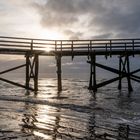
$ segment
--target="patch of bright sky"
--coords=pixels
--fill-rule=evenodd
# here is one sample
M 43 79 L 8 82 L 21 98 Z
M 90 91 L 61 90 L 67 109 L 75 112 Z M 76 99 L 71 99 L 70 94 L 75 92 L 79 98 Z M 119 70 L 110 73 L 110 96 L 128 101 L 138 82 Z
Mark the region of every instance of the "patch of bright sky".
M 58 39 L 56 38 L 60 37 L 60 34 L 54 31 L 51 31 L 47 29 L 44 29 L 40 24 L 40 17 L 38 13 L 31 4 L 31 2 L 32 0 L 27 1 L 27 2 L 23 0 L 0 0 L 0 20 L 1 18 L 0 27 L 0 36 L 11 36 L 20 37 L 39 38 L 51 39 L 53 38 Z M 10 61 L 14 59 L 15 60 L 24 59 L 23 57 L 13 56 L 15 57 L 10 57 Z M 7 56 L 1 56 L 0 59 L 1 61 L 3 57 L 3 59 L 4 61 Z M 45 4 L 43 3 L 45 1 L 41 0 L 36 0 L 36 2 L 43 1 L 39 4 Z
M 6 0 L 4 1 L 0 0 L 0 20 L 1 18 L 0 27 L 1 27 L 0 31 L 0 35 L 3 36 L 12 36 L 23 37 L 40 38 L 55 39 L 63 37 L 63 35 L 52 30 L 51 32 L 48 28 L 44 29 L 40 24 L 40 16 L 38 12 L 36 10 L 31 3 L 34 2 L 36 2 L 43 5 L 44 4 L 47 2 L 44 0 L 34 0 L 36 1 L 31 0 L 27 1 L 21 0 Z

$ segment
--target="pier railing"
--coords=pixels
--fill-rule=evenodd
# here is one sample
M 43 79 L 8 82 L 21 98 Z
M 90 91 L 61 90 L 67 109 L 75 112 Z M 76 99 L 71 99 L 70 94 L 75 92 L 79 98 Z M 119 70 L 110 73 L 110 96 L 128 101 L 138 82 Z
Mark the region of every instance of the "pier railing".
M 62 51 L 73 52 L 80 52 L 85 51 L 87 52 L 100 50 L 105 51 L 109 51 L 120 50 L 124 51 L 131 50 L 136 50 L 140 49 L 140 39 L 105 39 L 87 40 L 54 40 L 38 39 L 26 38 L 8 37 L 0 36 L 0 49 L 5 49 L 30 50 L 37 50 L 52 51 L 57 51 L 64 52 Z

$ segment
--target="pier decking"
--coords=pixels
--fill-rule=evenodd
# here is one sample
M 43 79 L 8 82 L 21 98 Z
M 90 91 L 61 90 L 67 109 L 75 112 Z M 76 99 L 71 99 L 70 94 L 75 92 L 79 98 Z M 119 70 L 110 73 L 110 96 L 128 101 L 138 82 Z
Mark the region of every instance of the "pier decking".
M 128 84 L 128 90 L 132 92 L 131 80 L 135 81 L 140 82 L 140 77 L 135 75 L 136 73 L 140 71 L 140 68 L 133 71 L 130 71 L 130 67 L 129 58 L 131 56 L 135 57 L 135 55 L 139 55 L 140 53 L 140 39 L 113 39 L 79 40 L 54 40 L 36 39 L 26 38 L 6 37 L 0 36 L 0 54 L 20 55 L 24 55 L 26 57 L 25 64 L 22 64 L 19 66 L 14 67 L 4 71 L 0 72 L 0 74 L 2 74 L 24 67 L 26 67 L 26 78 L 25 85 L 22 85 L 6 79 L 2 78 L 0 78 L 0 80 L 31 90 L 33 90 L 37 91 L 38 89 L 38 84 L 39 62 L 39 56 L 54 56 L 56 59 L 57 72 L 58 86 L 58 91 L 62 91 L 61 64 L 61 60 L 63 56 L 71 56 L 72 60 L 74 59 L 74 56 L 87 56 L 88 60 L 87 62 L 90 64 L 90 70 L 89 89 L 95 91 L 99 88 L 106 85 L 118 80 L 119 82 L 118 89 L 122 89 L 122 82 L 121 82 L 123 78 L 127 78 Z M 96 56 L 100 56 L 101 55 L 105 56 L 105 59 L 109 58 L 107 57 L 112 57 L 116 55 L 119 56 L 119 68 L 117 69 L 101 64 L 97 63 L 96 60 Z M 101 83 L 97 83 L 96 76 L 96 66 L 114 73 L 118 75 L 117 77 L 103 82 Z M 30 87 L 30 82 L 32 78 L 34 82 L 34 87 Z

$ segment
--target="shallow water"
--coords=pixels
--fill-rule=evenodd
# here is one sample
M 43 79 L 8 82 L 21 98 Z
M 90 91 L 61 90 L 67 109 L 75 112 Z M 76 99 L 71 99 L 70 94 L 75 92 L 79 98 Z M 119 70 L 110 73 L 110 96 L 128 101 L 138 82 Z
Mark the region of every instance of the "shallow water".
M 123 82 L 123 87 L 122 91 L 118 91 L 117 86 L 117 82 L 101 88 L 97 91 L 96 95 L 92 92 L 87 89 L 88 81 L 79 79 L 63 79 L 63 90 L 61 93 L 57 93 L 56 80 L 57 79 L 50 78 L 46 79 L 39 79 L 39 89 L 38 93 L 30 92 L 20 88 L 1 82 L 0 83 L 0 90 L 1 88 L 0 97 L 0 139 L 29 139 L 66 140 L 72 139 L 75 140 L 79 139 L 90 140 L 94 139 L 99 140 L 105 139 L 112 140 L 118 139 L 121 140 L 131 139 L 138 140 L 140 139 L 140 87 L 137 83 L 133 83 L 134 91 L 130 94 L 128 93 L 126 81 Z M 23 81 L 18 79 L 21 84 Z

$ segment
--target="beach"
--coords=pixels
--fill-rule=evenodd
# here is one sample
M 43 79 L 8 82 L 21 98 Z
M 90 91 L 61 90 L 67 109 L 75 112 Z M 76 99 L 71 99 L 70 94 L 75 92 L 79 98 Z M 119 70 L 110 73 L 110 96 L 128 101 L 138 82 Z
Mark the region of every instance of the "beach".
M 127 83 L 124 79 L 123 86 L 123 90 L 119 91 L 117 88 L 117 82 L 116 82 L 105 87 L 99 89 L 96 94 L 88 90 L 88 81 L 80 78 L 80 79 L 69 78 L 63 79 L 63 91 L 59 93 L 57 92 L 56 79 L 54 78 L 43 78 L 39 80 L 39 91 L 36 93 L 29 91 L 1 82 L 0 109 L 0 139 L 42 139 L 53 140 L 60 139 L 64 140 L 75 139 L 73 140 L 82 139 L 88 140 L 97 139 L 124 139 L 128 138 L 130 139 L 139 140 L 140 136 L 140 106 L 139 99 L 140 101 L 139 86 L 137 83 L 133 83 L 134 91 L 129 94 L 127 87 Z M 16 80 L 21 83 L 24 81 L 21 79 Z

